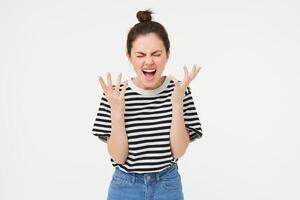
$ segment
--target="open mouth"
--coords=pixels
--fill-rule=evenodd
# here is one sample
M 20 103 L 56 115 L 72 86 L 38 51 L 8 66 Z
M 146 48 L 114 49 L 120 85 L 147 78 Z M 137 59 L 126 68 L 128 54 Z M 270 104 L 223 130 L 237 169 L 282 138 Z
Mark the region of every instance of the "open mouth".
M 144 69 L 143 72 L 146 76 L 146 74 L 154 75 L 156 71 L 155 69 Z
M 152 70 L 148 69 L 144 69 L 143 71 L 142 69 L 145 79 L 149 81 L 153 80 L 156 72 L 156 69 L 150 69 Z

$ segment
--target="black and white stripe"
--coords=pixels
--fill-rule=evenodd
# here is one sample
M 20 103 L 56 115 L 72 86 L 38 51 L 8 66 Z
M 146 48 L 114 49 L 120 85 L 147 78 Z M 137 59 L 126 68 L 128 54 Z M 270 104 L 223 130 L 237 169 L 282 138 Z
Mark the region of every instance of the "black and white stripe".
M 174 82 L 167 76 L 162 86 L 154 90 L 143 90 L 138 88 L 129 80 L 125 95 L 125 126 L 128 139 L 129 154 L 124 165 L 117 164 L 111 157 L 111 162 L 114 167 L 117 166 L 125 172 L 146 173 L 161 171 L 177 161 L 178 159 L 173 159 L 170 147 L 169 133 L 171 125 L 172 112 L 171 101 L 171 95 L 174 88 Z M 193 100 L 190 87 L 188 87 L 185 93 L 183 108 L 184 112 L 184 118 L 186 127 L 189 131 L 190 141 L 191 142 L 198 138 L 202 137 L 202 132 L 201 125 Z M 91 132 L 105 143 L 111 132 L 111 122 L 110 107 L 104 93 L 102 93 L 99 109 Z M 121 83 L 120 90 L 122 89 L 123 83 Z

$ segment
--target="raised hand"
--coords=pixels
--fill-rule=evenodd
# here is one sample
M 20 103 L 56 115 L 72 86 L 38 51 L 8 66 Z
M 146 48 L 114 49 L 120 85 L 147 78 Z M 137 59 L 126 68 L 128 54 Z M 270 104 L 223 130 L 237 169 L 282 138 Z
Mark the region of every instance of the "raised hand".
M 185 92 L 187 88 L 191 82 L 196 76 L 202 67 L 197 67 L 197 65 L 194 65 L 190 74 L 189 74 L 188 70 L 186 66 L 183 67 L 185 75 L 183 81 L 179 82 L 178 81 L 173 75 L 170 75 L 175 84 L 174 89 L 172 93 L 171 99 L 172 105 L 182 105 Z
M 121 77 L 122 77 L 122 73 L 119 73 L 115 87 L 114 89 L 113 86 L 110 72 L 108 72 L 107 75 L 107 84 L 106 84 L 101 76 L 98 76 L 100 84 L 105 95 L 111 107 L 111 112 L 122 114 L 126 113 L 125 112 L 125 102 L 124 98 L 126 89 L 128 82 L 127 80 L 125 81 L 123 86 L 121 92 L 119 91 L 120 87 Z

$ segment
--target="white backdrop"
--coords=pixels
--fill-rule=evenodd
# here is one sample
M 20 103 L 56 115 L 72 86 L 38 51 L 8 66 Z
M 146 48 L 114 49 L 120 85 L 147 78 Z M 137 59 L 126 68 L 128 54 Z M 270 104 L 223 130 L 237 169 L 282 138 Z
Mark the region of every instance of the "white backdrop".
M 153 18 L 164 25 L 168 31 L 171 43 L 171 55 L 164 74 L 173 74 L 179 79 L 183 78 L 183 65 L 187 64 L 190 70 L 193 64 L 202 64 L 206 65 L 190 85 L 203 128 L 203 137 L 190 145 L 187 152 L 179 161 L 179 168 L 182 178 L 184 195 L 187 200 L 241 200 L 259 199 L 264 200 L 299 199 L 300 161 L 299 163 L 300 128 L 296 125 L 299 118 L 299 65 L 300 3 L 295 0 L 278 1 L 264 0 L 242 1 L 140 1 L 127 0 L 119 1 L 80 1 L 62 0 L 34 1 L 0 0 L 0 7 L 0 137 L 0 200 L 13 200 L 26 199 L 35 200 L 70 199 L 74 200 L 93 199 L 105 199 L 109 183 L 113 170 L 105 144 L 90 133 L 100 100 L 101 88 L 96 76 L 111 71 L 114 82 L 118 72 L 122 72 L 125 79 L 136 75 L 126 57 L 126 37 L 130 27 L 137 23 L 136 11 L 150 8 L 155 12 Z

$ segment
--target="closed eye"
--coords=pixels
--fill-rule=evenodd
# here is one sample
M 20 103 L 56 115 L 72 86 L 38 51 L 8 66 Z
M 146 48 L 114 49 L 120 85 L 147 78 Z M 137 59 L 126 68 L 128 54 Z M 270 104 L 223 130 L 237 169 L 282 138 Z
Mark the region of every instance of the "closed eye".
M 157 57 L 161 55 L 160 53 L 159 55 L 155 55 L 153 56 L 157 56 Z M 144 57 L 142 56 L 136 56 L 139 57 Z

